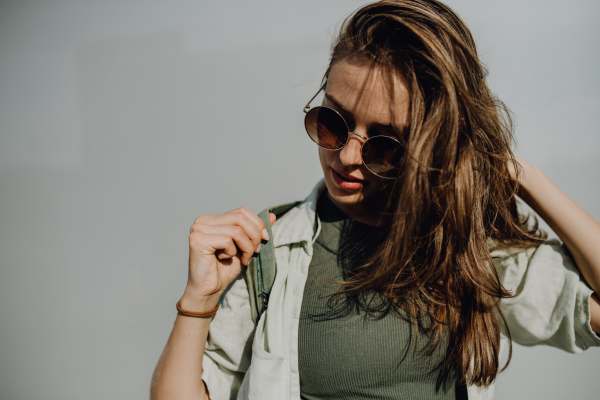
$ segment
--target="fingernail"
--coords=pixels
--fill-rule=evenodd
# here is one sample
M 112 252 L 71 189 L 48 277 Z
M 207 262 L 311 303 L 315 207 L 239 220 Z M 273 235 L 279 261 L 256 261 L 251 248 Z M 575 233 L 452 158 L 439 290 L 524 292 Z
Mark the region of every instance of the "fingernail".
M 264 240 L 269 240 L 269 237 L 268 232 L 265 227 L 262 232 L 262 236 Z
M 261 244 L 260 243 L 256 249 L 256 253 L 260 253 Z

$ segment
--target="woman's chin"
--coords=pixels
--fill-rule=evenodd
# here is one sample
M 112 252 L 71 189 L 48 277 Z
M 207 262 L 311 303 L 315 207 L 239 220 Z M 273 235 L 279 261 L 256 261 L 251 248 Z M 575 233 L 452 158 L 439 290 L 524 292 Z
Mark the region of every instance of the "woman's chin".
M 349 190 L 342 188 L 334 182 L 329 182 L 326 179 L 326 184 L 329 195 L 331 199 L 340 204 L 349 205 L 358 204 L 362 202 L 364 198 L 362 190 Z

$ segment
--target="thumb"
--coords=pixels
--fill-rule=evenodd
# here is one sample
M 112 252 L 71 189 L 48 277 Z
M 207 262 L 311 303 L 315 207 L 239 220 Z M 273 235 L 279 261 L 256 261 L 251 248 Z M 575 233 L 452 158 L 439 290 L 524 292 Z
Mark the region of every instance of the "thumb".
M 271 213 L 270 214 L 270 222 L 271 226 L 273 225 L 276 219 L 276 218 L 275 214 Z

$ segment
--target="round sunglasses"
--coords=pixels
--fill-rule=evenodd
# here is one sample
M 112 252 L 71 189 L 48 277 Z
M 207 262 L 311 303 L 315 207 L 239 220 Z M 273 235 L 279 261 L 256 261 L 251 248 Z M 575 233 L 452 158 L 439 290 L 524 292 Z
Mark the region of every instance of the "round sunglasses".
M 311 140 L 324 149 L 332 151 L 341 150 L 348 142 L 351 134 L 363 139 L 361 150 L 363 164 L 371 172 L 377 176 L 387 179 L 397 179 L 400 161 L 404 154 L 404 148 L 398 140 L 392 137 L 381 135 L 368 138 L 350 131 L 344 118 L 334 109 L 324 106 L 318 106 L 310 109 L 310 104 L 326 85 L 323 85 L 319 91 L 311 99 L 304 108 L 305 116 L 305 128 Z

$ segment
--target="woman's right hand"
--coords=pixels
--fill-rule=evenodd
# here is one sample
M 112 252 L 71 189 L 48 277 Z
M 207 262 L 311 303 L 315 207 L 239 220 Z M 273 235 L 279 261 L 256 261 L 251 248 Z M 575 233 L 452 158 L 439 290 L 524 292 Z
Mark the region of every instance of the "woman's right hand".
M 182 308 L 192 311 L 204 311 L 207 306 L 213 308 L 230 283 L 239 275 L 242 269 L 249 264 L 254 253 L 260 251 L 261 240 L 269 240 L 265 224 L 256 214 L 244 207 L 222 214 L 197 217 L 190 230 L 189 243 L 189 271 L 187 287 L 181 301 Z M 271 213 L 270 218 L 271 226 L 275 220 L 275 215 Z

